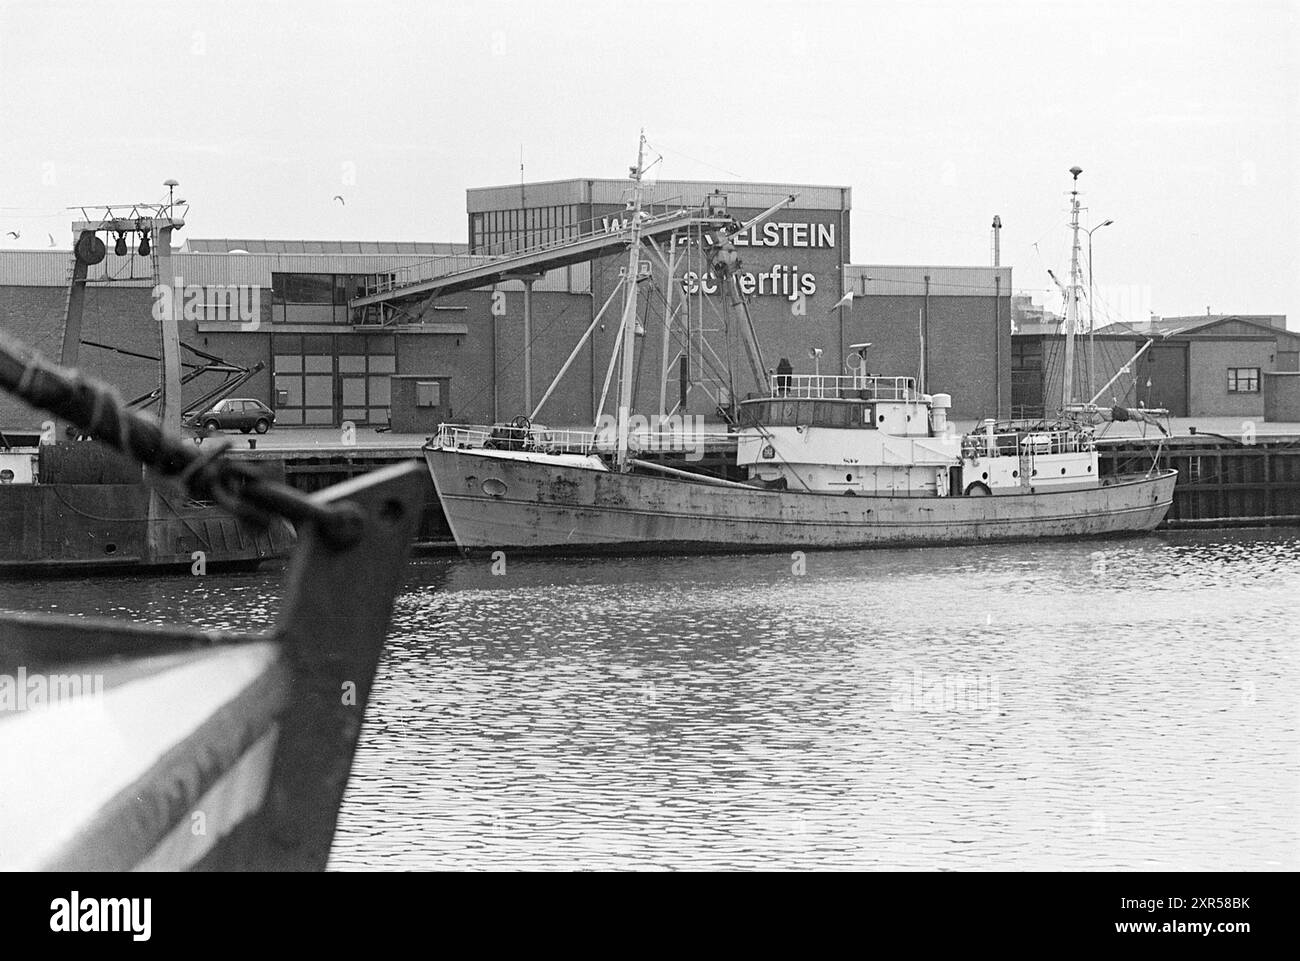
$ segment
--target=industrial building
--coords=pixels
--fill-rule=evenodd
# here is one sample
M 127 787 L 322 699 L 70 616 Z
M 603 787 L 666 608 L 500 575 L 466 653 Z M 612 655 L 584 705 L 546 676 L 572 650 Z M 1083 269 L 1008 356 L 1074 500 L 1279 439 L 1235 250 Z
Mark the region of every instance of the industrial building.
M 380 308 L 358 302 L 409 277 L 440 277 L 511 254 L 618 228 L 626 211 L 628 181 L 581 179 L 468 190 L 466 243 L 397 243 L 189 238 L 172 256 L 174 296 L 185 297 L 181 341 L 251 372 L 238 393 L 273 405 L 279 426 L 343 424 L 428 432 L 440 422 L 491 422 L 531 413 L 619 284 L 626 258 L 618 251 L 433 297 L 398 297 Z M 796 372 L 840 372 L 853 345 L 869 343 L 865 356 L 872 373 L 919 376 L 928 390 L 952 393 L 955 419 L 1009 415 L 1011 404 L 1011 268 L 849 265 L 851 190 L 838 186 L 661 181 L 646 190 L 650 211 L 715 206 L 742 222 L 793 194 L 796 199 L 735 240 L 749 318 L 708 274 L 692 244 L 675 251 L 665 239 L 639 296 L 636 408 L 647 413 L 673 411 L 715 417 L 719 406 L 758 387 L 739 326 L 751 324 L 766 370 L 787 359 Z M 159 346 L 150 260 L 131 247 L 120 257 L 111 248 L 105 262 L 91 268 L 83 327 L 82 369 L 116 384 L 128 399 L 157 387 Z M 0 252 L 0 327 L 57 358 L 72 255 L 58 249 Z M 590 425 L 597 417 L 618 324 L 617 309 L 599 324 L 537 416 L 548 425 Z M 40 423 L 38 414 L 6 400 L 0 403 L 0 428 L 30 428 Z M 200 377 L 184 387 L 187 403 L 212 383 Z
M 1236 417 L 1259 420 L 1281 420 L 1285 402 L 1271 411 L 1265 407 L 1270 374 L 1300 371 L 1300 335 L 1285 329 L 1285 316 L 1214 315 L 1194 318 L 1159 318 L 1139 327 L 1120 323 L 1097 329 L 1094 338 L 1092 383 L 1100 390 L 1150 339 L 1152 343 L 1129 373 L 1123 374 L 1098 403 L 1167 408 L 1174 417 Z M 1012 335 L 1013 409 L 1017 415 L 1036 415 L 1059 401 L 1064 368 L 1064 335 L 1055 333 Z M 1076 342 L 1074 379 L 1080 399 L 1087 399 L 1089 349 L 1085 338 Z M 1282 396 L 1289 390 L 1289 382 L 1281 386 Z

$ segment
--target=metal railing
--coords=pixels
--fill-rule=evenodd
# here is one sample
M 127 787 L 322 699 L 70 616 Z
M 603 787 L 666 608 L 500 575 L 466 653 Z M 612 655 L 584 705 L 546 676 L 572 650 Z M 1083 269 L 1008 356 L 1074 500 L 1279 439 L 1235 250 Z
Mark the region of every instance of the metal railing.
M 1013 405 L 1010 410 L 1010 415 L 1012 420 L 1042 420 L 1046 415 L 1046 407 L 1043 405 Z
M 976 431 L 963 436 L 963 457 L 1012 456 L 1040 456 L 1054 454 L 1092 452 L 1095 448 L 1095 438 L 1091 432 L 1074 430 L 1029 430 L 996 432 Z
M 598 432 L 564 429 L 550 429 L 536 426 L 522 427 L 507 425 L 454 425 L 442 424 L 430 441 L 431 445 L 442 448 L 522 450 L 555 453 L 590 454 L 598 449 Z
M 613 428 L 599 430 L 555 429 L 534 425 L 527 426 L 501 425 L 462 425 L 442 424 L 430 439 L 430 446 L 448 449 L 496 449 L 558 454 L 614 454 L 617 450 L 617 433 Z M 705 446 L 734 440 L 734 436 L 723 432 L 668 428 L 659 430 L 635 429 L 629 432 L 629 449 L 635 453 L 703 450 Z
M 917 400 L 920 396 L 916 389 L 915 379 L 910 377 L 890 377 L 861 375 L 841 376 L 774 373 L 771 378 L 772 398 L 819 399 L 890 400 L 896 401 Z

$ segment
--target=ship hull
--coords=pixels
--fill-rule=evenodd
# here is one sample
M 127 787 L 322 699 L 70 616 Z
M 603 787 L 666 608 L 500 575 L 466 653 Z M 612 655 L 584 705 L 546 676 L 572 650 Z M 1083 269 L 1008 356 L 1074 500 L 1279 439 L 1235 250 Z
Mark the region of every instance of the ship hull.
M 599 471 L 549 464 L 542 460 L 497 459 L 489 452 L 428 448 L 424 453 L 452 533 L 462 551 L 517 550 L 581 553 L 679 552 L 896 547 L 1121 535 L 1153 530 L 1171 507 L 1176 471 L 1104 479 L 1103 486 L 1082 490 L 965 497 L 850 495 L 753 489 L 660 476 Z
M 0 486 L 0 575 L 43 575 L 92 571 L 191 570 L 201 555 L 204 570 L 251 568 L 266 560 L 286 556 L 293 546 L 294 532 L 283 520 L 264 530 L 255 530 L 215 505 L 197 503 L 178 493 L 148 488 L 141 484 L 72 484 L 57 483 Z

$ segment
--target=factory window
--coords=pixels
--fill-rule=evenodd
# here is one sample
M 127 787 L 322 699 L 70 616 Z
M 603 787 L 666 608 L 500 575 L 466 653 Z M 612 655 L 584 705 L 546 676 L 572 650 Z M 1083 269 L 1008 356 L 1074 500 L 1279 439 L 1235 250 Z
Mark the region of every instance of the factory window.
M 440 384 L 435 381 L 430 382 L 418 381 L 416 385 L 416 406 L 421 407 L 435 407 L 440 406 Z
M 274 323 L 307 324 L 349 323 L 347 304 L 349 300 L 364 295 L 371 280 L 370 275 L 356 274 L 314 274 L 272 273 L 273 317 Z
M 283 290 L 285 303 L 310 305 L 315 304 L 332 304 L 334 300 L 333 295 L 334 280 L 331 274 L 288 274 L 284 276 Z M 275 285 L 273 275 L 273 290 Z
M 577 222 L 579 205 L 553 205 L 476 213 L 471 216 L 471 252 L 478 254 L 494 254 L 512 252 L 522 248 L 557 243 L 577 236 L 580 232 Z
M 1011 370 L 1032 370 L 1041 369 L 1043 360 L 1042 341 L 1036 338 L 1024 337 L 1012 337 L 1011 352 Z
M 1260 389 L 1260 368 L 1228 368 L 1228 393 L 1257 393 Z
M 350 300 L 364 296 L 371 281 L 369 275 L 344 274 L 334 275 L 334 301 L 336 305 L 346 306 Z

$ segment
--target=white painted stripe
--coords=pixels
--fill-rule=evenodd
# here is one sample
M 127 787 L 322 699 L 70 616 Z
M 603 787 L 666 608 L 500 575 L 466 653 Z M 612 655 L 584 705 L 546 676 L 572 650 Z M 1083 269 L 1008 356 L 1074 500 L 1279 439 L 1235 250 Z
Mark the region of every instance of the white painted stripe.
M 151 853 L 132 869 L 136 871 L 181 871 L 193 866 L 212 849 L 216 842 L 230 833 L 250 815 L 259 809 L 266 794 L 279 728 L 278 723 L 244 754 L 235 765 L 214 784 Z M 194 818 L 195 813 L 203 815 L 201 819 Z
M 164 753 L 188 737 L 211 716 L 268 670 L 279 656 L 279 645 L 269 641 L 155 659 L 176 664 L 107 690 L 101 696 L 34 709 L 0 720 L 0 870 L 36 870 L 76 837 L 107 802 L 143 777 Z

